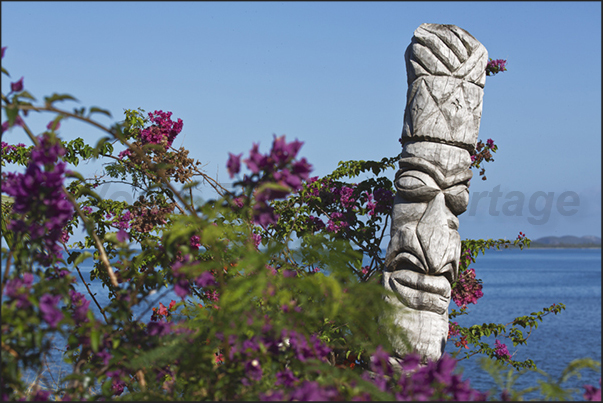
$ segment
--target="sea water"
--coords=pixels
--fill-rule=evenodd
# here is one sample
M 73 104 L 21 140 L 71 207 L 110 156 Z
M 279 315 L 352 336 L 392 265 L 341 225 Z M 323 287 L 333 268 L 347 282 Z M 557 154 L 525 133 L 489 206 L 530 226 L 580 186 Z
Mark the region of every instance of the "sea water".
M 484 323 L 508 323 L 518 316 L 524 316 L 562 302 L 567 308 L 556 315 L 548 314 L 530 336 L 526 345 L 513 346 L 509 339 L 492 336 L 486 339 L 492 347 L 497 339 L 506 345 L 515 360 L 532 359 L 540 370 L 547 372 L 554 379 L 558 379 L 567 365 L 574 359 L 589 357 L 601 361 L 601 249 L 506 249 L 486 251 L 485 255 L 480 255 L 470 267 L 475 269 L 476 277 L 483 280 L 483 297 L 474 305 L 467 305 L 470 314 L 453 319 L 463 326 L 480 325 Z M 492 378 L 479 367 L 477 356 L 459 361 L 459 366 L 464 368 L 464 378 L 470 379 L 472 387 L 481 390 L 489 390 L 494 384 Z M 580 389 L 580 394 L 573 397 L 581 399 L 584 384 L 599 386 L 600 372 L 584 369 L 582 379 L 572 378 L 561 387 Z M 518 377 L 513 389 L 520 390 L 537 384 L 537 379 L 547 380 L 533 371 Z M 449 340 L 446 350 L 450 352 L 460 350 Z M 525 398 L 537 398 L 539 394 L 529 393 Z M 525 337 L 529 332 L 520 327 Z

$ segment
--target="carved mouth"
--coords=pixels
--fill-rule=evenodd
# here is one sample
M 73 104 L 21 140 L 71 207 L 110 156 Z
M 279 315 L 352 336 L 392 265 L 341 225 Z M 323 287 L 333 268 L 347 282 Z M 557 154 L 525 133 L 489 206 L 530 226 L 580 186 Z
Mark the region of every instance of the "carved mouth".
M 418 273 L 425 274 L 430 273 L 429 268 L 425 267 L 424 261 L 417 258 L 412 252 L 402 251 L 393 256 L 390 260 L 386 259 L 385 263 L 388 271 L 392 272 L 401 271 L 414 271 Z M 451 285 L 455 281 L 456 275 L 456 269 L 452 262 L 449 262 L 442 267 L 436 272 L 432 274 L 432 275 L 445 277 Z
M 395 293 L 400 301 L 406 306 L 415 310 L 430 311 L 440 315 L 447 313 L 451 294 L 451 286 L 448 278 L 442 275 L 428 275 L 411 270 L 406 269 L 393 271 L 389 280 L 389 285 Z
M 409 252 L 402 251 L 394 256 L 390 263 L 386 261 L 386 265 L 392 269 L 390 270 L 411 270 L 422 273 L 426 273 L 429 271 L 424 267 L 424 263 L 413 254 Z

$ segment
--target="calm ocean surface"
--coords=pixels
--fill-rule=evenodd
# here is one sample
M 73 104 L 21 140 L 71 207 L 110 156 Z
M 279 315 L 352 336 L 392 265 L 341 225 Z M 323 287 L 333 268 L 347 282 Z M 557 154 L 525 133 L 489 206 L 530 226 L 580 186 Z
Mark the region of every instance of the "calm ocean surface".
M 455 319 L 463 326 L 486 323 L 509 323 L 516 317 L 539 311 L 555 303 L 564 303 L 567 309 L 556 315 L 547 315 L 532 333 L 526 345 L 513 347 L 511 343 L 506 343 L 509 350 L 516 360 L 532 359 L 540 369 L 557 379 L 569 362 L 575 359 L 588 357 L 601 361 L 601 249 L 508 249 L 499 251 L 491 250 L 480 256 L 470 267 L 475 269 L 477 277 L 483 280 L 483 296 L 476 305 L 469 305 L 470 314 Z M 477 356 L 458 362 L 465 370 L 463 378 L 470 378 L 472 387 L 487 391 L 493 384 L 492 378 L 478 367 Z M 579 399 L 582 399 L 583 385 L 587 383 L 599 387 L 600 372 L 585 370 L 581 379 L 573 378 L 562 386 L 580 389 Z M 518 390 L 537 385 L 537 379 L 544 379 L 540 374 L 528 373 L 518 379 L 514 389 Z M 447 351 L 455 351 L 454 343 L 448 342 Z M 490 336 L 489 340 L 494 345 L 495 338 Z M 535 393 L 525 396 L 535 398 Z M 499 337 L 500 342 L 509 341 Z
M 454 319 L 464 326 L 486 323 L 508 323 L 518 316 L 528 315 L 556 303 L 565 303 L 566 310 L 557 315 L 548 315 L 532 333 L 527 345 L 514 347 L 503 338 L 497 338 L 506 345 L 516 360 L 533 359 L 538 367 L 557 379 L 567 364 L 574 359 L 588 357 L 601 361 L 601 249 L 511 249 L 498 251 L 491 250 L 479 256 L 476 263 L 469 266 L 475 269 L 477 277 L 483 280 L 483 296 L 476 305 L 469 305 L 470 314 Z M 477 360 L 479 355 L 458 362 L 464 370 L 463 379 L 470 379 L 472 387 L 484 391 L 494 386 L 492 378 L 480 368 Z M 585 369 L 581 379 L 573 378 L 563 385 L 579 389 L 579 394 L 573 397 L 581 399 L 584 384 L 598 385 L 600 373 Z M 157 306 L 159 300 L 167 305 L 171 299 L 180 300 L 170 289 L 153 295 L 150 303 L 140 307 L 137 314 L 149 306 Z M 516 391 L 535 385 L 542 376 L 535 373 L 529 373 L 520 377 L 515 386 Z M 107 301 L 107 291 L 95 281 L 90 285 L 101 305 Z M 86 281 L 92 266 L 92 259 L 87 259 L 80 267 Z M 458 350 L 451 341 L 445 351 L 450 352 Z M 151 318 L 150 308 L 141 318 L 146 322 Z M 87 295 L 84 286 L 80 283 L 77 290 Z M 98 310 L 92 301 L 90 307 L 98 314 Z M 491 337 L 487 340 L 493 345 L 496 338 Z M 531 394 L 525 398 L 535 398 L 539 395 Z M 54 356 L 60 360 L 58 351 Z

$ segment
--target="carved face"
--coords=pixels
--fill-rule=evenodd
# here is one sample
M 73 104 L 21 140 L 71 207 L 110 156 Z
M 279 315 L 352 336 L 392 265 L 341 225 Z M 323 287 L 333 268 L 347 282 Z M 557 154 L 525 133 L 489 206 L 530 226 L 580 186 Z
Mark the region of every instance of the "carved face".
M 457 216 L 466 210 L 469 198 L 468 182 L 473 175 L 469 168 L 471 162 L 469 152 L 461 148 L 444 144 L 420 141 L 406 144 L 399 162 L 400 168 L 396 176 L 395 185 L 398 191 L 393 206 L 391 238 L 386 255 L 386 268 L 383 279 L 383 287 L 394 292 L 398 299 L 390 301 L 398 310 L 395 322 L 403 328 L 413 349 L 418 351 L 425 359 L 439 359 L 444 349 L 448 331 L 448 310 L 451 294 L 451 285 L 458 275 L 458 264 L 460 257 L 460 239 Z M 400 337 L 394 336 L 392 341 L 401 356 L 406 352 Z

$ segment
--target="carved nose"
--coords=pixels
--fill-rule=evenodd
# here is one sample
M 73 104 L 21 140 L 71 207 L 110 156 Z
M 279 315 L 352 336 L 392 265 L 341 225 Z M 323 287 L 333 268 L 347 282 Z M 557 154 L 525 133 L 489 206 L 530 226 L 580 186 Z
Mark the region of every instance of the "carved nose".
M 417 228 L 417 235 L 425 257 L 428 267 L 428 274 L 436 274 L 446 262 L 444 260 L 450 241 L 451 230 L 456 230 L 458 227 L 458 219 L 450 211 L 446 206 L 444 194 L 440 192 L 435 198 L 430 201 L 426 210 L 419 222 Z

